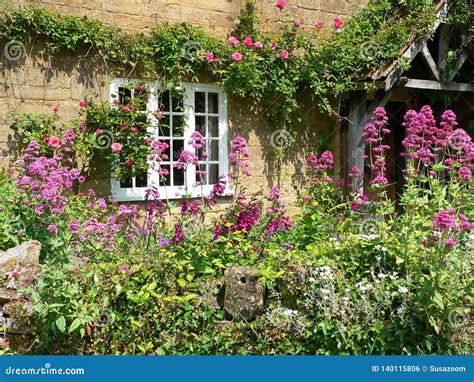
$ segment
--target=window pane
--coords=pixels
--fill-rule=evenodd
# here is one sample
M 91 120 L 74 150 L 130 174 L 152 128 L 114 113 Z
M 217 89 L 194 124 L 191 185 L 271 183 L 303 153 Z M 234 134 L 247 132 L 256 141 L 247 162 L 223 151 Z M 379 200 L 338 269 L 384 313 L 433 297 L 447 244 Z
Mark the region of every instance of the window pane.
M 172 112 L 183 112 L 183 98 L 182 94 L 178 93 L 173 93 L 171 94 L 172 106 Z
M 160 176 L 160 185 L 163 186 L 170 186 L 171 184 L 171 180 L 170 165 L 161 165 L 161 169 L 165 169 L 168 171 L 168 175 L 166 175 Z M 163 195 L 162 195 L 163 197 L 165 196 Z
M 166 91 L 161 92 L 158 96 L 158 103 L 159 107 L 162 112 L 169 112 L 170 110 L 170 104 L 169 95 L 169 91 L 166 90 Z
M 173 127 L 172 133 L 174 137 L 180 137 L 184 136 L 184 127 L 185 129 L 184 122 L 184 117 L 182 116 L 178 116 L 174 115 L 173 117 L 172 115 Z
M 164 115 L 159 124 L 159 136 L 161 136 L 170 137 L 169 118 L 165 116 Z
M 218 117 L 209 117 L 208 119 L 209 133 L 211 137 L 219 137 L 219 121 Z
M 219 159 L 219 141 L 217 140 L 210 140 L 209 145 L 209 156 L 208 160 L 211 161 L 218 161 Z
M 173 175 L 174 177 L 173 182 L 175 186 L 183 186 L 184 184 L 184 169 L 179 169 L 173 168 Z
M 202 174 L 198 173 L 196 175 L 196 181 L 197 181 L 204 185 L 207 184 L 207 173 Z M 206 172 L 207 170 L 207 165 L 204 163 L 200 163 L 196 168 L 197 171 L 202 171 Z
M 126 88 L 121 86 L 119 89 L 118 99 L 120 104 L 128 104 L 130 103 L 132 92 L 131 94 L 131 89 Z
M 173 156 L 172 160 L 175 161 L 176 161 L 179 159 L 180 155 L 184 148 L 184 140 L 173 140 Z
M 206 117 L 204 116 L 196 116 L 195 119 L 195 130 L 200 132 L 203 136 L 206 136 Z
M 132 186 L 132 178 L 127 178 L 127 179 L 120 181 L 120 187 L 123 188 L 131 188 Z
M 147 179 L 147 175 L 145 172 L 144 174 L 140 174 L 136 176 L 135 185 L 137 187 L 147 187 L 148 183 Z
M 170 157 L 171 149 L 171 141 L 169 140 L 160 140 L 160 141 L 168 144 L 168 148 L 165 150 L 164 150 L 163 154 L 167 156 L 164 159 L 163 157 L 163 161 L 169 161 L 173 158 Z
M 208 166 L 208 170 L 209 184 L 216 184 L 218 180 L 219 176 L 219 165 L 217 164 L 209 164 Z
M 208 93 L 208 112 L 217 114 L 219 112 L 218 107 L 218 93 Z
M 198 113 L 205 113 L 205 93 L 203 92 L 195 92 L 195 112 Z

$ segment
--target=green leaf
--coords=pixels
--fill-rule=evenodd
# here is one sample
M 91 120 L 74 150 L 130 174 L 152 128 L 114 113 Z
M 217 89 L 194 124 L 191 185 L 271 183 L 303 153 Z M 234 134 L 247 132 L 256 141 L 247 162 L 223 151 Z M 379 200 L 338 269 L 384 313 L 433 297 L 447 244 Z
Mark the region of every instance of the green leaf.
M 59 330 L 63 333 L 65 332 L 66 328 L 66 321 L 64 316 L 60 316 L 55 322 L 56 325 Z
M 81 319 L 77 318 L 72 322 L 72 323 L 69 329 L 69 333 L 71 333 L 75 331 L 81 324 Z

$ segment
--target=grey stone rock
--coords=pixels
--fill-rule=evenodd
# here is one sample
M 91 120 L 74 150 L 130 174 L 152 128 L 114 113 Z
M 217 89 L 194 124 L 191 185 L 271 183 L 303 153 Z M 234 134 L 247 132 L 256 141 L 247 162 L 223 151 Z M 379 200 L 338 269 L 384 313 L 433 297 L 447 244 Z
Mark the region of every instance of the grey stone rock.
M 263 312 L 264 308 L 265 288 L 256 275 L 257 270 L 253 268 L 238 266 L 234 266 L 227 269 L 224 274 L 225 284 L 225 292 L 224 305 L 225 311 L 235 319 L 239 320 L 243 319 L 248 320 L 254 319 Z

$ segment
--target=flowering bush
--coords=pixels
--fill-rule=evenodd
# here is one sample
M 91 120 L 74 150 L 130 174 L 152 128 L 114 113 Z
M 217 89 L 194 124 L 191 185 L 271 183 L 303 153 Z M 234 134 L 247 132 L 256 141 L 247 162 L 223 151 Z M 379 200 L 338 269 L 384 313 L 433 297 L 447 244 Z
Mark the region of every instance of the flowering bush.
M 37 353 L 130 354 L 302 353 L 307 354 L 469 354 L 474 348 L 469 333 L 469 314 L 472 310 L 473 214 L 472 176 L 473 140 L 458 126 L 453 112 L 445 111 L 438 123 L 427 105 L 419 111 L 409 110 L 405 116 L 406 180 L 399 202 L 402 212 L 398 215 L 387 193 L 384 135 L 388 134 L 386 112 L 378 107 L 371 122 L 364 128 L 371 190 L 370 196 L 355 189 L 345 193 L 344 184 L 333 175 L 334 159 L 330 151 L 309 154 L 298 196 L 301 214 L 290 219 L 279 188 L 273 187 L 265 198 L 250 194 L 242 187 L 242 177 L 250 175 L 250 156 L 246 140 L 238 135 L 231 143 L 229 159 L 232 168 L 227 180 L 222 177 L 203 198 L 191 198 L 189 190 L 180 202 L 179 212 L 171 214 L 174 203 L 161 199 L 157 189 L 149 188 L 144 205 L 119 204 L 96 196 L 93 190 L 78 192 L 78 187 L 84 180 L 75 165 L 76 144 L 82 140 L 72 129 L 56 135 L 45 144 L 31 139 L 21 160 L 1 173 L 0 223 L 5 233 L 0 240 L 1 249 L 28 239 L 38 239 L 43 243 L 42 261 L 46 264 L 38 284 L 29 291 L 34 304 L 33 326 L 37 337 L 30 350 Z M 224 269 L 235 264 L 254 266 L 267 290 L 265 313 L 253 321 L 230 321 L 218 303 Z M 161 176 L 168 176 L 159 165 L 166 155 L 167 143 L 154 140 L 142 148 L 145 159 L 154 161 Z M 223 195 L 228 186 L 236 193 L 219 217 L 204 219 Z M 195 151 L 182 152 L 176 165 L 186 170 L 194 165 L 201 175 Z M 126 134 L 107 155 L 130 155 Z M 189 141 L 194 150 L 202 149 L 202 136 L 196 131 Z M 118 130 L 129 112 L 114 109 Z M 82 109 L 93 116 L 101 115 L 88 99 Z M 352 168 L 348 177 L 360 180 L 364 169 Z

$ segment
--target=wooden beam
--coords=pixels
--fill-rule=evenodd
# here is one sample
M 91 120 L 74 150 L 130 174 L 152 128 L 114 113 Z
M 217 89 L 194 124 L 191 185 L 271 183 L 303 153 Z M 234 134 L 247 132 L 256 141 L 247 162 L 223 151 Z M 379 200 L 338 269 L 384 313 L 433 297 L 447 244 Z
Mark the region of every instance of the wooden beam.
M 426 41 L 423 46 L 421 51 L 433 75 L 436 79 L 436 80 L 440 81 L 441 80 L 441 76 L 438 70 L 435 62 L 430 52 L 426 43 Z
M 448 60 L 449 41 L 450 37 L 450 26 L 443 23 L 440 28 L 440 32 L 438 44 L 438 68 L 441 73 L 444 70 L 447 64 Z
M 458 56 L 454 65 L 453 72 L 449 75 L 447 79 L 448 81 L 452 81 L 461 68 L 464 64 L 468 57 L 469 56 L 467 51 L 466 49 Z
M 474 85 L 466 83 L 445 82 L 417 79 L 413 79 L 402 77 L 397 85 L 408 88 L 424 89 L 429 90 L 451 91 L 464 92 L 474 92 Z
M 351 191 L 354 192 L 361 190 L 363 188 L 364 168 L 364 162 L 363 157 L 365 149 L 363 145 L 361 147 L 359 144 L 362 138 L 363 128 L 362 121 L 365 115 L 367 106 L 367 100 L 365 92 L 353 92 L 349 104 L 349 113 L 348 140 L 349 138 L 348 147 L 348 158 L 347 158 L 349 170 L 354 167 L 359 168 L 361 174 L 359 179 L 352 178 L 351 182 Z

